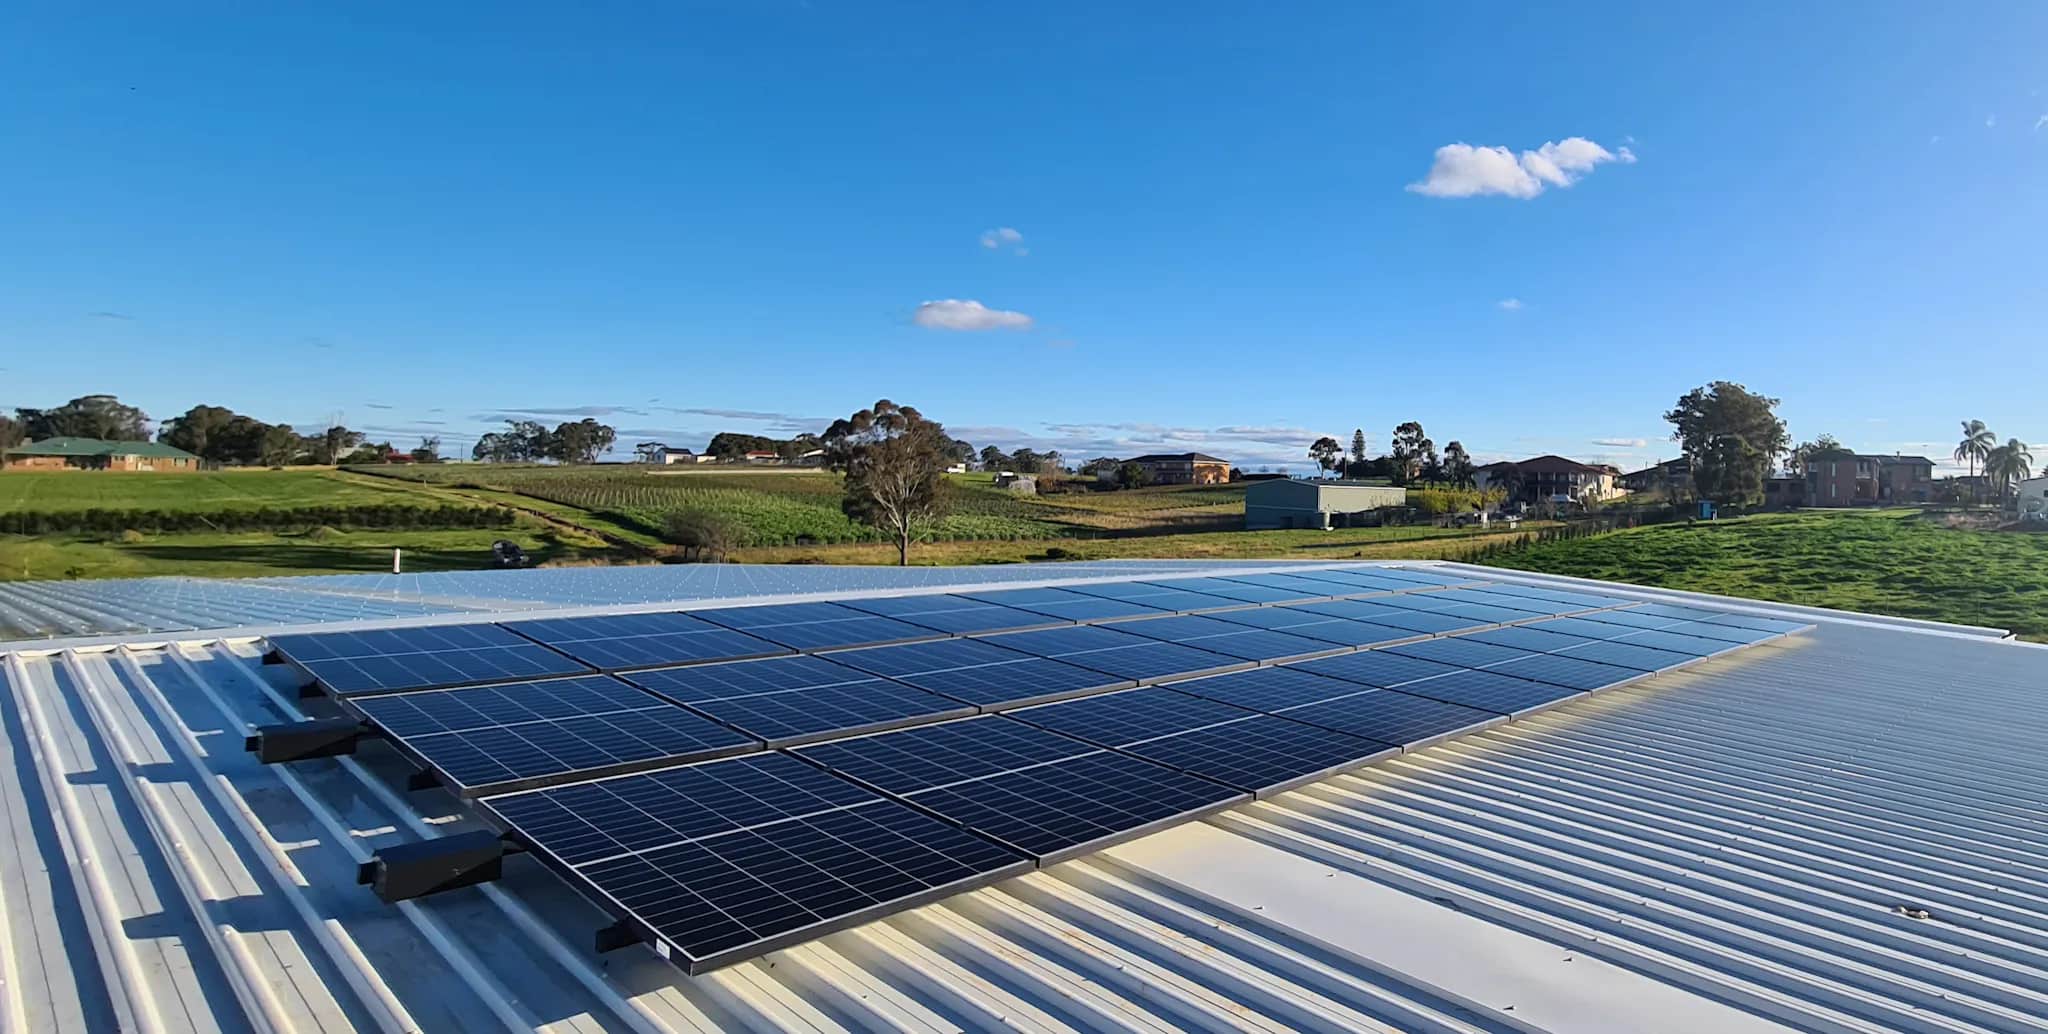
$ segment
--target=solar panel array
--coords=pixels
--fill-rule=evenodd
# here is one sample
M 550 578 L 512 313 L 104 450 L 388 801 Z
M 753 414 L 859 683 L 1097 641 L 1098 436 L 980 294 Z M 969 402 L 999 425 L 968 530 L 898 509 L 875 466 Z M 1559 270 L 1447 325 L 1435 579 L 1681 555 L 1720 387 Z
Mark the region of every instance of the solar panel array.
M 1394 568 L 1354 568 L 910 596 L 283 638 L 272 645 L 454 790 L 475 797 L 537 855 L 579 882 L 677 963 L 698 972 L 1036 865 L 1043 865 L 1244 800 L 1278 793 L 1331 773 L 1805 627 L 1770 619 Z

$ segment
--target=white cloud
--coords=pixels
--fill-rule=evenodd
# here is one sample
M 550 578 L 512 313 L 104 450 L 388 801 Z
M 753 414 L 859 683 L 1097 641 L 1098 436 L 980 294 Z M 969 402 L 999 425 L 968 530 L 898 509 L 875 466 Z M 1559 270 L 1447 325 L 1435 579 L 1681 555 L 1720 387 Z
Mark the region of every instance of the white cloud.
M 991 309 L 976 300 L 947 299 L 922 302 L 913 315 L 913 322 L 929 329 L 953 331 L 982 331 L 1004 329 L 1026 329 L 1033 325 L 1032 317 L 1020 312 Z
M 1021 244 L 1023 237 L 1020 231 L 1010 227 L 1000 227 L 984 231 L 979 237 L 980 245 L 986 249 L 994 250 L 1009 246 L 1015 246 Z
M 1986 117 L 1984 124 L 1986 128 L 1995 128 L 1997 121 L 1996 115 L 1994 114 Z
M 1591 444 L 1614 448 L 1640 449 L 1647 447 L 1647 440 L 1640 438 L 1627 438 L 1612 437 L 1608 438 L 1596 438 L 1591 440 Z
M 1511 297 L 1500 300 L 1497 304 L 1498 308 L 1507 311 L 1519 311 L 1524 307 L 1524 303 L 1518 298 Z
M 1422 181 L 1409 184 L 1406 190 L 1432 197 L 1457 198 L 1499 194 L 1520 199 L 1534 198 L 1551 187 L 1568 187 L 1602 163 L 1635 163 L 1636 157 L 1626 145 L 1612 151 L 1583 137 L 1571 137 L 1516 154 L 1504 146 L 1480 147 L 1458 142 L 1438 148 L 1430 171 Z
M 2039 117 L 2033 127 L 2035 131 L 2041 130 L 2044 126 L 2048 126 L 2048 114 L 2044 114 Z

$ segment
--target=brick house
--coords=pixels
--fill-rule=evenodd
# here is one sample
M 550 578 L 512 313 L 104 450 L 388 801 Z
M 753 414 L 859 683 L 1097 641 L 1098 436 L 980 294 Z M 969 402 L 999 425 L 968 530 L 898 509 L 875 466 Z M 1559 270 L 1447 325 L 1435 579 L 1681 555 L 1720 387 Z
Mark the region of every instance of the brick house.
M 1805 472 L 1807 487 L 1805 506 L 1840 507 L 1931 502 L 1933 497 L 1933 461 L 1921 456 L 1841 454 L 1812 461 Z
M 74 469 L 143 472 L 188 472 L 200 469 L 200 458 L 188 452 L 160 443 L 104 440 L 74 437 L 53 437 L 4 450 L 4 467 L 13 470 L 55 470 Z
M 1127 461 L 1138 465 L 1147 472 L 1151 483 L 1165 485 L 1194 484 L 1222 484 L 1229 481 L 1232 467 L 1228 461 L 1202 453 L 1191 452 L 1180 454 L 1153 454 L 1135 457 Z
M 1580 463 L 1558 455 L 1544 455 L 1515 463 L 1501 462 L 1478 467 L 1474 472 L 1475 485 L 1482 490 L 1501 481 L 1511 466 L 1519 473 L 1520 486 L 1519 502 L 1599 502 L 1619 493 L 1613 468 Z

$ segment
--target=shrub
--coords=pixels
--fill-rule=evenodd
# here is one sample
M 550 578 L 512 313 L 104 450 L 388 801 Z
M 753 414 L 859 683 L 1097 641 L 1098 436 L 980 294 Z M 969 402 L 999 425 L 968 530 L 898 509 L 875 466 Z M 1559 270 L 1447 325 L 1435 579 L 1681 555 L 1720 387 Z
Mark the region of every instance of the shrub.
M 118 537 L 118 541 L 123 544 L 134 545 L 146 542 L 146 536 L 140 531 L 133 529 L 125 529 Z
M 702 562 L 722 559 L 737 543 L 740 531 L 730 520 L 721 515 L 701 510 L 686 510 L 669 513 L 662 523 L 662 538 L 670 543 L 681 547 L 684 559 Z

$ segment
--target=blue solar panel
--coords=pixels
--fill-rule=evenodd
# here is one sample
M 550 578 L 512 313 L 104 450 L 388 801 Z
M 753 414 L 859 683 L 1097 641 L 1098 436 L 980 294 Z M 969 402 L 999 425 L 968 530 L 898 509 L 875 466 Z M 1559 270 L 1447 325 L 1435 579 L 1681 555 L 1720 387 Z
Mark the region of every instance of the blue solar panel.
M 1698 619 L 1706 623 L 1783 634 L 1790 633 L 1810 626 L 1798 622 L 1722 612 L 1708 612 L 1708 616 Z
M 956 635 L 1047 627 L 1066 622 L 1062 619 L 982 602 L 955 595 L 941 594 L 842 601 L 847 607 Z
M 1257 661 L 1271 661 L 1322 655 L 1342 648 L 1326 642 L 1266 629 L 1246 626 L 1203 616 L 1186 615 L 1125 622 L 1118 629 L 1165 642 L 1174 642 L 1234 657 Z
M 1375 687 L 1387 687 L 1456 670 L 1456 666 L 1393 654 L 1382 649 L 1324 658 L 1292 664 L 1288 667 L 1315 674 Z
M 809 758 L 1040 859 L 1043 865 L 1092 850 L 1244 800 L 1246 794 L 1198 777 L 1110 751 L 999 716 L 984 717 L 813 746 L 799 751 Z
M 1403 685 L 1396 691 L 1512 716 L 1550 706 L 1560 701 L 1581 695 L 1579 690 L 1515 677 L 1491 669 L 1483 671 L 1463 670 Z
M 1374 568 L 1371 572 L 1377 575 L 1419 585 L 1452 586 L 1482 583 L 1480 579 L 1447 573 L 1420 570 L 1412 568 Z
M 1351 596 L 1376 591 L 1372 589 L 1287 573 L 1256 574 L 1221 576 L 1228 580 L 1255 586 L 1313 594 L 1322 597 Z
M 1693 656 L 1610 640 L 1594 642 L 1562 652 L 1558 655 L 1651 672 L 1662 670 L 1696 660 Z
M 1419 634 L 1445 634 L 1486 627 L 1496 623 L 1485 619 L 1464 617 L 1440 612 L 1404 611 L 1392 608 L 1382 608 L 1369 618 L 1359 617 L 1371 623 L 1406 630 Z
M 1386 652 L 1446 664 L 1469 668 L 1479 668 L 1526 656 L 1530 651 L 1473 641 L 1465 637 L 1433 639 L 1385 648 Z
M 995 636 L 986 640 L 1009 648 L 1059 660 L 1126 679 L 1145 681 L 1177 675 L 1189 675 L 1249 666 L 1252 662 L 1179 644 L 1157 641 L 1106 627 L 1078 626 Z
M 1273 712 L 1302 704 L 1352 694 L 1360 689 L 1359 683 L 1317 675 L 1292 666 L 1270 666 L 1198 679 L 1168 683 L 1165 688 L 1262 712 Z
M 1194 697 L 1162 687 L 1147 687 L 1087 697 L 1010 712 L 1010 717 L 1106 746 L 1118 746 L 1249 716 L 1258 712 L 1214 700 Z
M 1750 644 L 1776 637 L 1782 633 L 1707 622 L 1682 622 L 1664 627 L 1662 631 L 1715 640 L 1735 644 Z
M 1488 624 L 1502 624 L 1530 619 L 1533 615 L 1527 612 L 1480 604 L 1452 604 L 1430 612 L 1441 616 L 1461 618 Z
M 1296 706 L 1280 712 L 1282 716 L 1359 736 L 1412 749 L 1449 735 L 1505 720 L 1500 714 L 1387 689 L 1365 689 L 1350 696 Z
M 815 656 L 800 656 L 637 672 L 628 677 L 635 683 L 735 727 L 776 747 L 830 737 L 972 714 L 972 706 Z
M 1739 616 L 1706 608 L 1658 603 L 1646 603 L 1630 609 L 1635 613 L 1663 617 L 1669 617 L 1686 620 L 1714 620 Z
M 716 609 L 692 612 L 695 616 L 799 650 L 822 650 L 860 645 L 909 641 L 935 637 L 938 632 L 891 618 L 871 614 L 835 603 L 821 602 Z
M 870 648 L 834 653 L 833 660 L 990 710 L 1129 686 L 1131 681 L 1044 657 L 1014 651 L 983 640 L 953 639 Z
M 1643 630 L 1638 625 L 1610 623 L 1598 620 L 1611 612 L 1597 612 L 1588 615 L 1541 620 L 1522 626 L 1536 630 L 1571 635 L 1587 639 L 1616 639 Z M 1670 623 L 1673 619 L 1650 619 Z
M 1325 591 L 1309 591 L 1275 588 L 1219 578 L 1192 578 L 1188 579 L 1154 580 L 1146 584 L 1213 595 L 1248 603 L 1272 603 L 1328 598 L 1332 593 Z
M 353 707 L 464 795 L 499 792 L 556 781 L 722 756 L 759 749 L 759 741 L 607 676 L 586 677 L 364 697 L 352 700 Z
M 1530 626 L 1516 626 L 1466 633 L 1460 639 L 1540 653 L 1547 653 L 1584 645 L 1594 640 L 1587 637 L 1563 633 Z
M 1190 612 L 1245 606 L 1244 601 L 1224 596 L 1133 581 L 1129 582 L 1097 583 L 1071 586 L 1070 590 L 1080 594 L 1125 601 L 1168 612 Z
M 1405 641 L 1416 638 L 1419 633 L 1404 629 L 1301 611 L 1290 607 L 1262 607 L 1219 613 L 1212 616 L 1222 621 L 1273 630 L 1342 646 L 1363 647 Z
M 593 899 L 653 932 L 658 952 L 694 974 L 1030 869 L 1029 858 L 783 754 L 763 754 L 487 799 L 486 804 L 547 862 L 591 886 Z
M 1519 585 L 1512 583 L 1491 583 L 1484 586 L 1484 591 L 1498 594 L 1513 595 L 1571 605 L 1581 609 L 1606 608 L 1629 605 L 1632 601 L 1621 597 Z
M 1436 609 L 1456 604 L 1475 604 L 1521 612 L 1525 618 L 1540 615 L 1547 615 L 1585 608 L 1542 600 L 1492 593 L 1478 589 L 1452 588 L 1395 598 L 1400 601 L 1421 601 Z
M 1614 641 L 1683 654 L 1693 657 L 1702 657 L 1736 648 L 1739 644 L 1717 639 L 1710 639 L 1667 630 L 1638 630 Z
M 1417 583 L 1389 577 L 1376 573 L 1342 569 L 1301 572 L 1302 577 L 1349 587 L 1337 590 L 1342 595 L 1355 595 L 1361 593 L 1406 592 L 1417 589 Z
M 648 613 L 505 622 L 503 627 L 547 645 L 598 669 L 613 670 L 776 655 L 790 652 L 785 647 L 681 613 Z
M 494 625 L 479 624 L 277 636 L 269 644 L 281 656 L 337 696 L 453 686 L 587 673 L 590 669 L 579 662 Z
M 1598 690 L 1641 677 L 1640 671 L 1557 654 L 1534 654 L 1527 657 L 1504 662 L 1486 670 L 1583 691 Z
M 969 598 L 1070 620 L 1091 621 L 1169 613 L 1168 610 L 1056 588 L 1002 590 L 964 594 Z
M 1639 628 L 1661 628 L 1683 623 L 1687 619 L 1641 613 L 1633 608 L 1591 612 L 1557 620 L 1564 621 L 1585 621 L 1599 624 L 1620 625 Z

